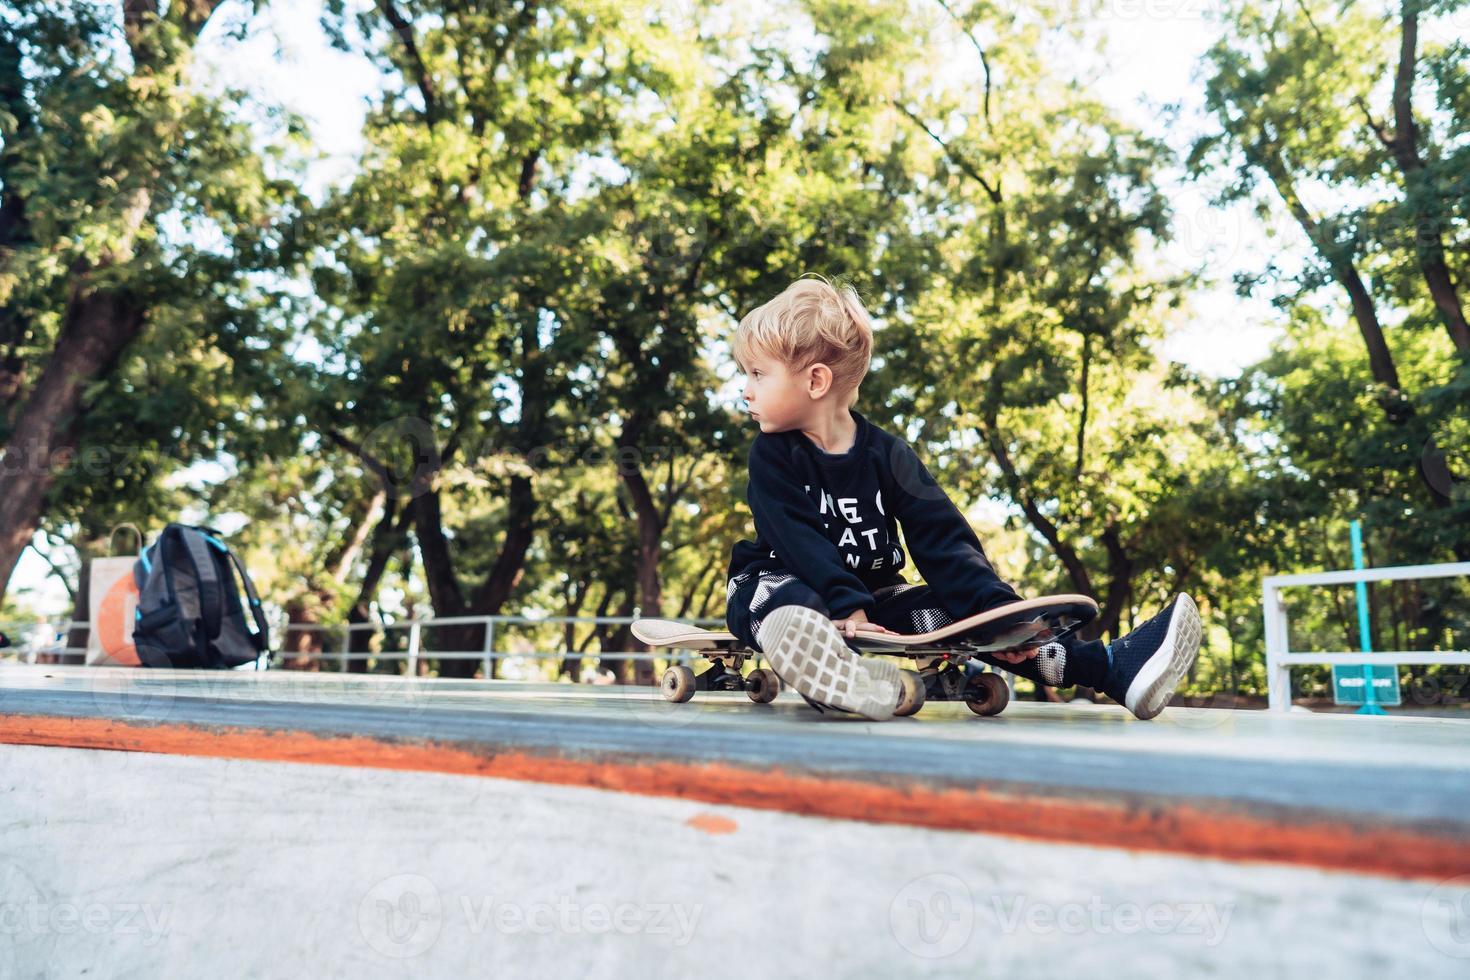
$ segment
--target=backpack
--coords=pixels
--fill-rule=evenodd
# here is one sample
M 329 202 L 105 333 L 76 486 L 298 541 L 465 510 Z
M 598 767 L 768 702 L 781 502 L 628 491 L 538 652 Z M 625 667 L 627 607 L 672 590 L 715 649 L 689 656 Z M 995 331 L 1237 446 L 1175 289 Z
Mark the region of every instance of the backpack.
M 215 529 L 170 523 L 134 564 L 133 573 L 139 595 L 132 640 L 141 663 L 151 668 L 228 669 L 257 661 L 268 648 L 268 626 L 255 587 L 239 559 L 218 539 Z M 254 633 L 247 628 L 234 571 L 238 571 L 255 625 Z

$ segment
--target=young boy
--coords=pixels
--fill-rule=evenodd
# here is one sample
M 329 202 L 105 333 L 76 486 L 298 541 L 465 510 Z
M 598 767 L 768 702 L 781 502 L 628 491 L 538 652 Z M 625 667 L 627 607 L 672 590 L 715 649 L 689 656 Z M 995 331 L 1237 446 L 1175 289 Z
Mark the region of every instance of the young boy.
M 736 543 L 728 569 L 727 626 L 746 645 L 763 652 L 778 675 L 815 707 L 835 707 L 877 720 L 891 718 L 899 696 L 899 668 L 890 661 L 861 656 L 847 643 L 861 630 L 910 633 L 926 631 L 1021 598 L 995 572 L 967 521 L 904 440 L 873 425 L 852 407 L 870 362 L 872 323 L 853 289 L 804 277 L 741 319 L 734 342 L 734 356 L 748 380 L 742 395 L 761 430 L 750 449 L 747 500 L 754 516 L 757 538 Z M 1032 650 L 1002 652 L 981 659 L 1039 683 L 1054 686 L 1086 685 L 1101 690 L 1144 720 L 1160 713 L 1198 652 L 1201 624 L 1193 600 L 1182 592 L 1167 608 L 1113 645 L 1067 637 Z M 897 533 L 899 524 L 925 585 L 908 584 L 900 573 L 906 558 Z

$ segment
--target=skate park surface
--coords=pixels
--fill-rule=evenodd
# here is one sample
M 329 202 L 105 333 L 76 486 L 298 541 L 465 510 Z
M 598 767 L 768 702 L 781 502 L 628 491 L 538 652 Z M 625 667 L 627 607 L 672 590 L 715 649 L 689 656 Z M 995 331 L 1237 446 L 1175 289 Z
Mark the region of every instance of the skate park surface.
M 684 706 L 665 703 L 654 689 L 391 678 L 289 671 L 203 673 L 0 664 L 0 976 L 121 975 L 193 976 L 224 962 L 238 975 L 452 975 L 497 968 L 535 975 L 792 975 L 817 969 L 837 975 L 1049 976 L 1070 968 L 1216 973 L 1465 976 L 1470 953 L 1470 722 L 1454 719 L 1171 708 L 1153 722 L 1138 722 L 1114 705 L 1014 703 L 999 717 L 977 719 L 961 703 L 932 703 L 916 716 L 884 723 L 819 715 L 791 693 L 757 706 L 740 694 L 701 694 Z

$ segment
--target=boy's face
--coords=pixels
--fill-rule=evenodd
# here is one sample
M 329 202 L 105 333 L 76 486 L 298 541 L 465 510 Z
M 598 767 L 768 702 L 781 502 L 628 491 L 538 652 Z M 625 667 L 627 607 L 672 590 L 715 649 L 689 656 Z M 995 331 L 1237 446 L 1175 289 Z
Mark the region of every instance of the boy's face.
M 747 403 L 752 418 L 757 420 L 763 432 L 778 432 L 800 427 L 815 405 L 810 390 L 810 368 L 798 374 L 792 372 L 781 362 L 763 357 L 752 356 L 745 367 L 747 376 L 742 396 Z

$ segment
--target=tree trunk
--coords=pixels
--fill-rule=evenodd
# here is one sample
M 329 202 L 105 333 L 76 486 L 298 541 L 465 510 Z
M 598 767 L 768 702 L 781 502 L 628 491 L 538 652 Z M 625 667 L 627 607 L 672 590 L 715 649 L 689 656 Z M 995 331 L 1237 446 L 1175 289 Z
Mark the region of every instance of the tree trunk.
M 989 448 L 1003 475 L 1012 498 L 1020 503 L 1031 525 L 1047 542 L 1067 572 L 1076 591 L 1092 597 L 1094 593 L 1090 575 L 1075 548 L 1063 539 L 1056 524 L 1045 516 L 1033 498 L 1024 490 L 1017 470 L 1009 455 L 1003 436 L 999 431 L 996 412 L 992 410 L 986 412 L 985 423 L 977 431 Z
M 664 521 L 640 468 L 635 462 L 617 467 L 632 499 L 636 516 L 639 543 L 637 560 L 638 606 L 642 617 L 660 617 L 662 607 L 661 584 L 658 569 Z M 633 683 L 640 685 L 651 685 L 654 681 L 651 661 L 634 661 Z M 647 652 L 649 647 L 632 637 L 629 644 L 638 652 Z
M 149 186 L 138 186 L 124 195 L 119 240 L 90 267 L 76 267 L 54 349 L 33 390 L 24 398 L 0 461 L 0 602 L 20 556 L 39 526 L 46 496 L 54 482 L 53 467 L 63 462 L 64 454 L 75 448 L 80 422 L 86 410 L 83 397 L 89 384 L 110 374 L 126 346 L 142 331 L 147 312 L 125 286 L 100 285 L 105 271 L 128 265 L 134 242 L 153 202 Z M 162 15 L 157 0 L 122 0 L 124 35 L 133 58 L 135 78 L 156 82 L 170 68 L 160 60 L 165 49 L 156 39 L 161 15 L 175 22 L 186 39 L 195 39 L 222 0 L 197 0 L 171 5 Z M 0 232 L 14 237 L 28 208 L 6 179 L 6 198 L 0 205 Z M 0 376 L 0 388 L 20 383 L 13 373 Z M 9 88 L 19 79 L 12 71 L 0 84 Z M 0 72 L 16 67 L 0 59 Z M 13 97 L 14 93 L 5 90 L 0 97 Z M 13 48 L 0 56 L 14 56 Z
M 124 348 L 141 332 L 146 314 L 131 297 L 116 289 L 93 289 L 85 279 L 74 288 L 52 356 L 21 410 L 0 463 L 0 601 L 20 556 L 38 529 L 47 493 L 55 481 L 55 470 L 68 464 L 67 455 L 75 446 L 87 385 L 111 372 Z
M 414 497 L 410 506 L 414 515 L 415 532 L 434 616 L 440 618 L 461 617 L 469 613 L 455 574 L 448 541 L 443 530 L 439 490 L 429 487 Z M 426 636 L 432 649 L 464 652 L 478 648 L 483 641 L 483 632 L 478 628 L 463 626 L 434 628 Z M 446 659 L 440 662 L 440 676 L 468 677 L 473 675 L 474 662 L 460 659 Z
M 12 167 L 20 155 L 18 150 L 35 129 L 22 70 L 23 56 L 19 46 L 11 36 L 0 33 L 0 110 L 8 114 L 14 122 L 0 153 L 0 258 L 16 249 L 32 243 L 24 196 L 17 188 Z M 31 327 L 9 303 L 0 307 L 0 422 L 8 426 L 12 409 L 25 387 L 25 360 L 18 354 Z
M 1063 566 L 1078 593 L 1096 598 L 1093 581 L 1076 548 L 1062 537 L 1058 525 L 1046 516 L 1034 499 L 1025 489 L 998 427 L 998 415 L 992 408 L 984 412 L 984 422 L 977 430 L 1001 470 L 1011 497 L 1020 504 L 1030 524 L 1046 541 Z M 1106 633 L 1116 637 L 1121 631 L 1121 614 L 1132 587 L 1133 561 L 1127 554 L 1116 527 L 1111 525 L 1104 529 L 1102 538 L 1108 554 L 1109 585 L 1099 616 L 1077 633 L 1082 639 L 1099 639 Z
M 356 524 L 353 535 L 344 544 L 341 550 L 331 563 L 332 567 L 331 575 L 334 582 L 339 585 L 345 583 L 355 563 L 365 547 L 369 536 L 381 522 L 388 505 L 388 495 L 385 489 L 379 489 L 369 503 L 363 518 Z
M 471 604 L 471 613 L 477 615 L 498 615 L 523 576 L 526 556 L 534 539 L 536 503 L 532 479 L 522 475 L 513 475 L 510 480 L 507 502 L 505 529 L 499 552 L 488 574 L 474 593 Z
M 1417 130 L 1412 108 L 1412 87 L 1416 73 L 1417 19 L 1422 0 L 1402 0 L 1400 56 L 1393 89 L 1394 135 L 1386 142 L 1404 179 L 1406 204 L 1412 212 L 1415 255 L 1428 290 L 1455 347 L 1462 355 L 1470 352 L 1470 332 L 1457 290 L 1446 262 L 1442 231 L 1446 224 L 1440 209 L 1440 189 L 1426 169 L 1418 151 Z
M 505 531 L 500 551 L 489 573 L 467 603 L 459 587 L 447 538 L 443 528 L 438 489 L 427 489 L 414 498 L 413 509 L 416 532 L 435 615 L 441 617 L 497 615 L 522 576 L 526 556 L 534 534 L 535 498 L 530 478 L 518 475 L 511 477 Z M 445 626 L 434 630 L 435 648 L 463 652 L 472 652 L 483 649 L 486 629 L 481 625 Z M 441 676 L 464 678 L 472 677 L 481 662 L 477 658 L 445 659 L 440 666 Z M 491 676 L 496 672 L 492 661 Z
M 574 684 L 581 681 L 582 658 L 576 643 L 576 624 L 570 621 L 564 624 L 563 644 L 566 654 L 559 674 L 568 676 Z M 587 588 L 584 582 L 571 582 L 562 614 L 570 618 L 577 616 L 586 597 Z
M 1097 620 L 1079 632 L 1085 639 L 1100 639 L 1104 634 L 1116 638 L 1121 635 L 1121 621 L 1122 613 L 1132 592 L 1134 563 L 1122 544 L 1117 527 L 1109 524 L 1101 536 L 1108 555 L 1109 565 L 1109 582 L 1106 599 Z
M 725 560 L 723 556 L 716 554 L 702 570 L 695 576 L 694 583 L 683 597 L 675 618 L 685 618 L 690 616 L 690 611 L 697 596 L 708 594 L 711 577 L 718 575 Z
M 1349 298 L 1353 316 L 1367 349 L 1371 374 L 1380 387 L 1378 401 L 1389 423 L 1399 427 L 1408 425 L 1416 414 L 1407 394 L 1402 390 L 1391 352 L 1386 342 L 1373 300 L 1349 254 L 1325 234 L 1302 202 L 1283 164 L 1270 147 L 1259 147 L 1260 163 L 1290 211 Z M 1430 444 L 1416 461 L 1416 471 L 1435 508 L 1450 507 L 1453 502 L 1447 491 L 1449 485 L 1430 470 L 1431 465 L 1443 466 L 1443 459 Z M 1470 544 L 1459 544 L 1453 548 L 1459 560 L 1470 560 Z
M 1413 412 L 1402 389 L 1391 352 L 1386 342 L 1373 300 L 1350 255 L 1323 230 L 1297 194 L 1294 183 L 1274 149 L 1264 146 L 1259 151 L 1263 167 L 1294 218 L 1349 298 L 1352 313 L 1368 354 L 1371 375 L 1383 390 L 1379 400 L 1390 422 L 1396 425 L 1404 424 Z
M 288 629 L 282 651 L 282 668 L 290 670 L 321 671 L 321 656 L 325 648 L 322 631 L 315 629 Z M 289 626 L 314 626 L 320 625 L 320 617 L 315 606 L 303 597 L 298 597 L 287 604 L 286 611 Z
M 633 639 L 629 623 L 605 627 L 601 632 L 599 648 L 606 653 L 599 658 L 599 667 L 611 672 L 617 683 L 624 684 L 630 683 L 630 660 L 619 654 L 630 649 Z M 615 615 L 619 617 L 631 617 L 635 603 L 635 594 L 631 591 L 623 594 L 624 599 Z M 614 591 L 609 589 L 598 615 L 605 616 Z
M 348 625 L 361 625 L 370 622 L 371 607 L 392 558 L 404 546 L 412 512 L 408 507 L 399 512 L 396 499 L 387 498 L 384 502 L 382 514 L 373 530 L 367 567 L 356 598 L 348 613 Z M 363 655 L 349 660 L 348 671 L 366 673 L 368 668 L 367 654 L 371 651 L 373 631 L 365 629 L 351 630 L 349 648 L 354 654 Z

